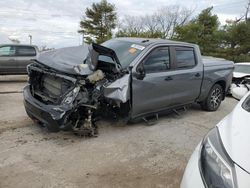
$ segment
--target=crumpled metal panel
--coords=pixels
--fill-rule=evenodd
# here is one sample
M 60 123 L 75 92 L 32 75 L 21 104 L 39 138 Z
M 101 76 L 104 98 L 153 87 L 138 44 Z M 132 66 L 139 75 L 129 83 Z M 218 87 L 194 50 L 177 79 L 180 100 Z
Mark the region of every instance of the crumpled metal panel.
M 79 46 L 73 47 L 69 47 L 43 52 L 38 56 L 37 61 L 43 64 L 65 73 L 83 75 L 88 75 L 92 73 L 96 70 L 98 63 L 98 61 L 99 55 L 103 55 L 115 59 L 117 70 L 121 70 L 117 67 L 120 67 L 120 63 L 114 51 L 106 47 L 95 44 L 90 45 L 86 44 L 84 44 Z
M 120 102 L 124 103 L 128 101 L 130 96 L 130 87 L 129 89 L 130 76 L 131 75 L 127 74 L 122 77 L 123 78 L 118 79 L 110 84 L 111 85 L 105 86 L 104 87 L 104 96 L 107 98 L 115 100 L 119 102 Z
M 53 68 L 60 71 L 71 74 L 87 75 L 93 72 L 90 68 L 89 64 L 84 64 L 85 59 L 87 58 L 89 54 L 91 49 L 89 45 L 88 44 L 84 44 L 84 45 L 73 47 L 69 47 L 43 52 L 38 56 L 37 61 L 38 61 L 43 64 Z

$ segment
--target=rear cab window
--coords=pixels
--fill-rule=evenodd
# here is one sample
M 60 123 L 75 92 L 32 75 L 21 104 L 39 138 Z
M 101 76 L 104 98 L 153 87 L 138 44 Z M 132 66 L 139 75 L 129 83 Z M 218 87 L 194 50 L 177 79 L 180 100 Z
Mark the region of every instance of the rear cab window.
M 176 68 L 179 69 L 186 69 L 194 67 L 196 64 L 196 60 L 195 55 L 194 48 L 190 47 L 177 47 L 175 48 L 176 60 Z
M 34 47 L 30 46 L 16 46 L 16 55 L 19 56 L 36 56 L 36 51 Z

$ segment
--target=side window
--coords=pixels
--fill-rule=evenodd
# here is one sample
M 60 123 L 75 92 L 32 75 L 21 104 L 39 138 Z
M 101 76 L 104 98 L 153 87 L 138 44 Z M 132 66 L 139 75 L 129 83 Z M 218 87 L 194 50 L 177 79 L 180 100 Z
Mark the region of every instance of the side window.
M 14 46 L 2 46 L 4 47 L 0 47 L 0 56 L 14 56 L 15 54 L 15 50 Z
M 193 48 L 183 47 L 181 48 L 176 48 L 176 64 L 177 68 L 189 68 L 194 67 L 196 63 L 195 59 L 195 55 L 194 50 Z
M 34 47 L 26 46 L 17 46 L 16 53 L 17 56 L 36 56 L 36 51 Z
M 158 48 L 152 51 L 143 63 L 144 64 L 144 68 L 146 73 L 153 72 L 158 72 L 165 71 L 169 69 L 170 69 L 170 65 L 169 48 L 167 47 L 163 47 L 165 48 Z

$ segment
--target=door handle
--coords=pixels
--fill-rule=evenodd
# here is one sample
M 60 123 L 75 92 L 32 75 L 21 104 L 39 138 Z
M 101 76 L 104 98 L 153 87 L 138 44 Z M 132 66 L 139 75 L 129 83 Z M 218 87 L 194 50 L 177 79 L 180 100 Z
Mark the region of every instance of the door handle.
M 170 81 L 174 79 L 170 76 L 166 77 L 164 80 L 166 81 Z
M 195 76 L 196 77 L 200 77 L 202 75 L 200 73 L 196 73 Z

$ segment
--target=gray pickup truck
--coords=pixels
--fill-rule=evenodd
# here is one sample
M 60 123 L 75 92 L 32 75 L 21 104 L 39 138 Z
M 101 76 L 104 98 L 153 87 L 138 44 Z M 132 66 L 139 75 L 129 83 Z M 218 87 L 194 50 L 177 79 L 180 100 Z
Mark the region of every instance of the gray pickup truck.
M 0 47 L 0 75 L 15 74 L 27 74 L 26 68 L 28 64 L 32 63 L 32 59 L 36 59 L 38 54 L 38 50 L 37 46 L 32 45 L 18 44 L 1 44 Z
M 218 109 L 231 83 L 234 66 L 233 62 L 220 59 L 202 58 L 198 45 L 187 43 L 156 39 L 126 38 L 117 38 L 105 42 L 101 45 L 94 44 L 60 49 L 44 53 L 40 55 L 36 63 L 28 65 L 29 83 L 24 90 L 24 103 L 27 114 L 34 120 L 44 125 L 51 131 L 68 130 L 72 130 L 76 133 L 94 135 L 96 134 L 96 122 L 100 117 L 113 115 L 115 117 L 125 117 L 129 120 L 148 117 L 156 114 L 161 111 L 172 109 L 176 109 L 195 102 L 201 104 L 202 109 L 209 111 L 214 111 Z

